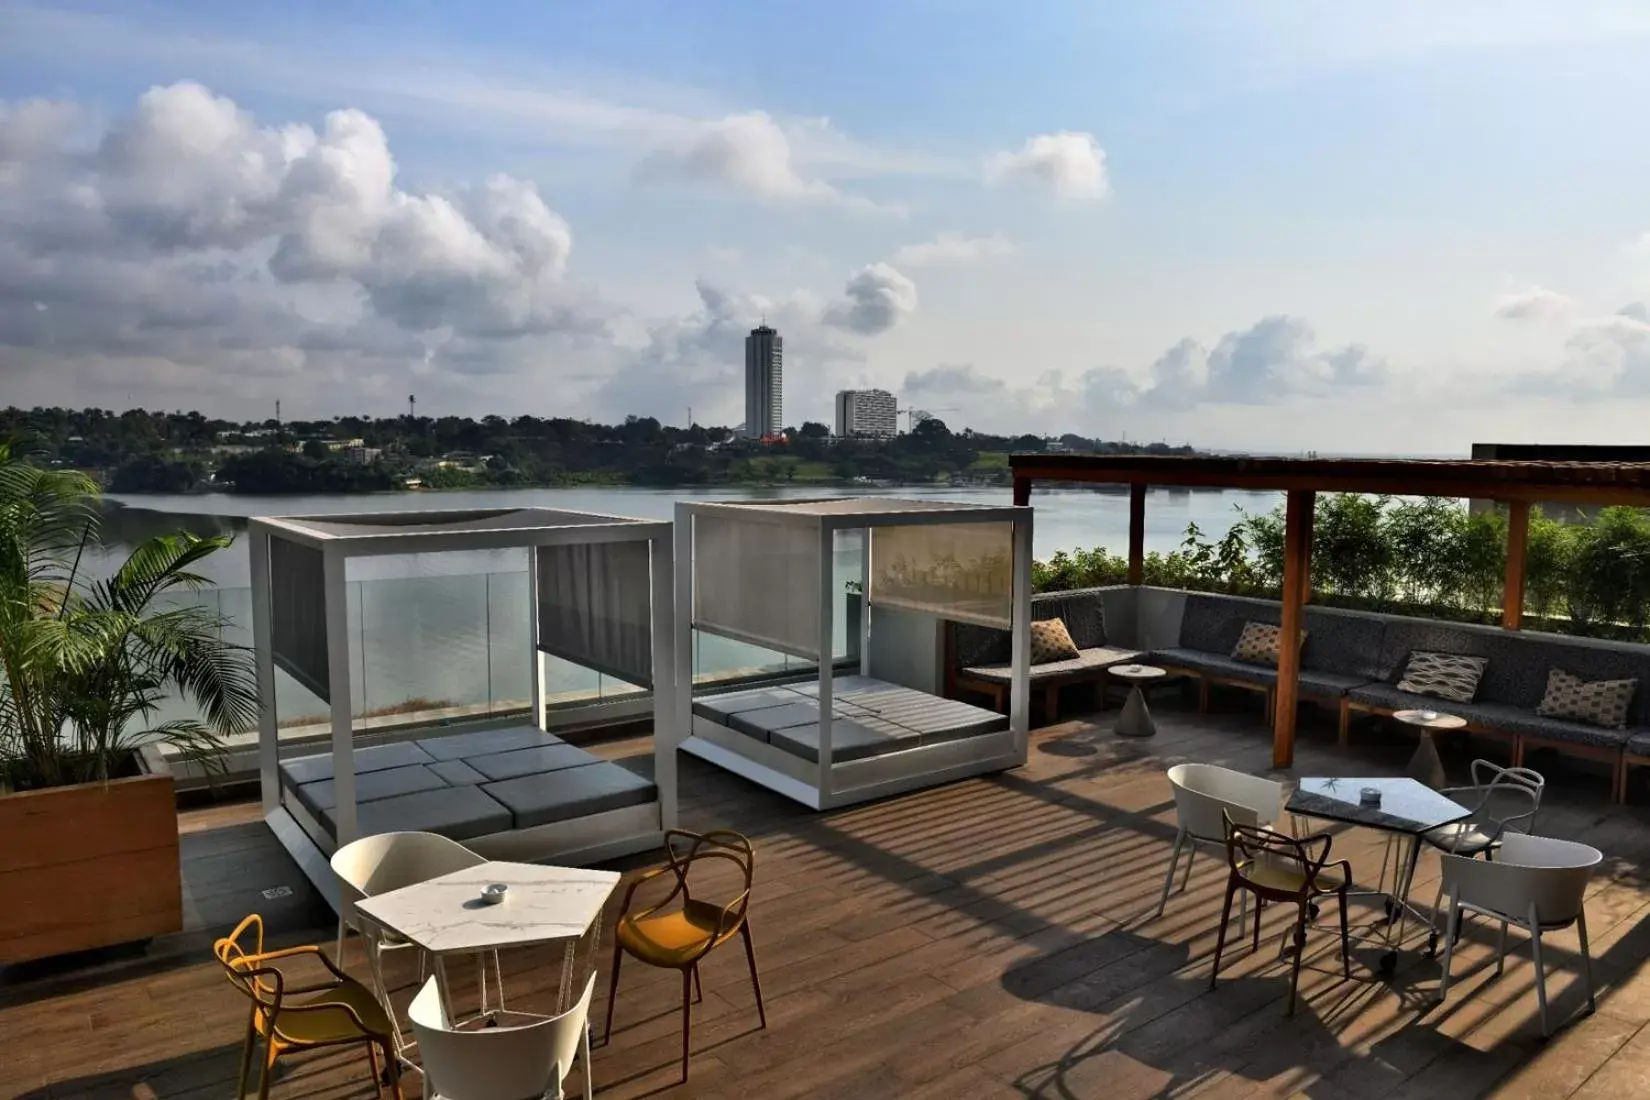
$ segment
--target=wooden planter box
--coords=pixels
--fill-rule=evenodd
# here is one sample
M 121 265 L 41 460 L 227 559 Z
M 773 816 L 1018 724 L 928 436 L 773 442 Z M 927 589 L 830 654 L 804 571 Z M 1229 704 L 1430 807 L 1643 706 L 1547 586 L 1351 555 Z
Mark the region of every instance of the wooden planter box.
M 65 787 L 0 794 L 0 928 L 0 965 L 114 945 L 182 930 L 182 903 L 178 829 L 172 776 L 165 772 Z

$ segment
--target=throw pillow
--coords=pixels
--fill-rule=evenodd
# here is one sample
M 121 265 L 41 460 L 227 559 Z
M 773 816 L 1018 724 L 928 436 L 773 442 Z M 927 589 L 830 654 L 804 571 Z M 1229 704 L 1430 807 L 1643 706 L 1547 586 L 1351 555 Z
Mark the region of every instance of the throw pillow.
M 1261 664 L 1274 667 L 1278 664 L 1281 635 L 1281 627 L 1277 625 L 1246 621 L 1231 655 L 1232 659 L 1249 663 Z M 1303 629 L 1300 633 L 1301 645 L 1305 643 L 1307 632 Z
M 1396 685 L 1399 690 L 1469 704 L 1473 699 L 1488 662 L 1486 658 L 1426 651 L 1412 651 L 1403 675 Z
M 1544 697 L 1536 709 L 1537 714 L 1544 717 L 1569 719 L 1609 729 L 1625 728 L 1628 712 L 1638 683 L 1636 679 L 1588 681 L 1555 666 L 1550 670 Z
M 1080 653 L 1061 618 L 1049 619 L 1030 623 L 1030 664 L 1035 665 L 1077 658 Z

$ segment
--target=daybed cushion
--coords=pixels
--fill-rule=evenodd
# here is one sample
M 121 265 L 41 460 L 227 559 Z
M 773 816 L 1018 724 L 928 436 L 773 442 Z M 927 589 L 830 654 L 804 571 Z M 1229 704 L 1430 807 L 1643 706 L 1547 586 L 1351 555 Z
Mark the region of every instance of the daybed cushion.
M 461 760 L 438 761 L 427 766 L 429 770 L 439 776 L 447 783 L 454 786 L 480 784 L 486 782 L 488 778 Z
M 1126 663 L 1142 656 L 1139 651 L 1108 647 L 1099 647 L 1081 650 L 1075 659 L 1030 666 L 1030 678 L 1033 685 L 1040 679 L 1045 680 L 1093 671 L 1097 672 L 1115 664 Z M 1012 666 L 1007 664 L 968 667 L 962 670 L 965 676 L 984 681 L 1008 684 L 1012 679 Z
M 356 802 L 360 803 L 448 786 L 444 780 L 425 766 L 416 764 L 403 767 L 386 769 L 358 774 L 355 778 Z M 295 790 L 299 799 L 316 817 L 336 806 L 335 779 L 329 778 L 299 785 Z
M 1055 618 L 1031 622 L 1028 629 L 1029 653 L 1029 663 L 1033 666 L 1074 659 L 1079 656 L 1079 650 L 1061 619 Z
M 1626 746 L 1626 752 L 1638 756 L 1650 757 L 1650 730 L 1631 731 Z
M 529 725 L 505 728 L 475 731 L 419 740 L 415 742 L 436 760 L 449 760 L 466 759 L 487 754 L 498 753 L 540 745 L 562 744 L 561 739 Z
M 653 783 L 617 764 L 607 761 L 599 761 L 583 766 L 536 774 L 486 784 L 481 790 L 507 808 L 517 829 L 573 819 L 657 801 L 657 790 Z
M 414 742 L 393 742 L 358 749 L 354 751 L 356 775 L 370 772 L 431 762 L 432 757 Z M 280 770 L 292 784 L 301 785 L 331 778 L 333 774 L 333 754 L 328 752 L 285 760 L 280 763 Z
M 1542 717 L 1529 710 L 1507 704 L 1486 702 L 1464 703 L 1451 702 L 1443 709 L 1487 730 L 1524 735 L 1604 749 L 1621 748 L 1637 730 L 1609 730 L 1569 720 Z M 1439 710 L 1436 698 L 1405 692 L 1390 684 L 1370 684 L 1355 689 L 1348 694 L 1354 703 L 1390 711 L 1429 707 Z
M 787 687 L 771 687 L 710 696 L 693 701 L 693 711 L 700 716 L 722 724 L 727 724 L 730 716 L 748 711 L 797 703 L 799 695 Z
M 853 720 L 833 718 L 831 729 L 833 763 L 863 759 L 890 752 L 917 747 L 920 742 L 917 732 L 882 722 L 877 730 Z M 814 723 L 776 730 L 769 733 L 767 740 L 775 747 L 811 762 L 818 762 L 819 726 Z
M 458 841 L 509 830 L 512 817 L 508 809 L 474 785 L 433 789 L 357 804 L 358 833 L 363 836 L 407 830 L 435 832 Z M 331 831 L 337 831 L 330 812 L 321 814 L 323 823 Z
M 891 686 L 888 682 L 874 677 L 855 674 L 835 677 L 832 682 L 833 700 L 844 699 L 851 699 L 855 694 L 870 691 L 885 691 Z M 819 691 L 819 683 L 816 679 L 791 685 L 787 685 L 785 689 L 806 697 L 817 698 Z
M 551 745 L 536 746 L 509 752 L 473 757 L 467 762 L 490 781 L 505 780 L 533 773 L 553 771 L 597 762 L 599 758 L 573 745 L 559 743 Z
M 817 724 L 819 720 L 819 707 L 816 701 L 799 699 L 783 706 L 764 708 L 731 715 L 727 723 L 731 728 L 764 741 L 775 730 L 808 724 Z M 834 719 L 849 719 L 864 712 L 853 704 L 833 701 L 831 710 Z
M 869 716 L 857 720 L 880 730 L 878 720 L 920 734 L 923 744 L 934 744 L 1007 729 L 1007 718 L 995 712 L 960 701 L 950 700 L 915 692 L 903 692 L 863 701 Z

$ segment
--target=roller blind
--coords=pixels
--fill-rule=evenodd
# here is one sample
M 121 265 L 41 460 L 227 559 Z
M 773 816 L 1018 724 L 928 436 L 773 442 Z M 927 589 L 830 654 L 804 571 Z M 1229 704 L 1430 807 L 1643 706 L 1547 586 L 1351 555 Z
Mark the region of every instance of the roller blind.
M 694 624 L 698 629 L 808 659 L 819 659 L 820 529 L 816 524 L 744 521 L 716 516 L 694 516 Z
M 270 558 L 271 637 L 274 663 L 323 701 L 331 702 L 326 625 L 324 559 L 322 550 L 270 535 Z
M 871 606 L 891 607 L 934 615 L 940 618 L 1005 629 L 1011 626 L 1013 533 L 1011 522 L 881 526 L 871 528 Z
M 641 686 L 653 686 L 649 541 L 643 540 L 612 543 L 539 547 L 537 552 L 538 584 L 539 646 L 540 650 Z

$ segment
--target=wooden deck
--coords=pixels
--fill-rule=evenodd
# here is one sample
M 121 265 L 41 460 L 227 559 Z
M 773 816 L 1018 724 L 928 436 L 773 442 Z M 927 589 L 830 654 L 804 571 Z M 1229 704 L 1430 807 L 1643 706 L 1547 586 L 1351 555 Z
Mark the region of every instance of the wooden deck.
M 692 1082 L 677 1086 L 679 987 L 673 974 L 625 966 L 612 1043 L 598 1045 L 607 974 L 605 949 L 596 998 L 598 1096 L 994 1098 L 1264 1097 L 1631 1097 L 1650 1093 L 1650 888 L 1650 811 L 1609 806 L 1605 779 L 1558 775 L 1539 830 L 1596 844 L 1610 857 L 1587 903 L 1600 1005 L 1584 1017 L 1573 931 L 1547 938 L 1555 1037 L 1539 1037 L 1530 961 L 1522 939 L 1498 981 L 1485 966 L 1492 937 L 1475 925 L 1457 950 L 1457 983 L 1445 1007 L 1432 1005 L 1438 967 L 1412 953 L 1391 983 L 1374 979 L 1375 947 L 1357 949 L 1354 981 L 1340 978 L 1328 929 L 1311 933 L 1299 1014 L 1286 1017 L 1287 969 L 1275 960 L 1285 916 L 1269 911 L 1261 952 L 1230 952 L 1218 991 L 1207 989 L 1223 870 L 1206 857 L 1160 919 L 1153 916 L 1174 829 L 1165 765 L 1193 759 L 1264 771 L 1272 746 L 1255 714 L 1198 718 L 1164 702 L 1157 706 L 1160 735 L 1149 743 L 1120 742 L 1105 731 L 1110 714 L 1037 732 L 1026 769 L 842 811 L 815 815 L 688 757 L 681 761 L 685 826 L 741 828 L 756 840 L 759 859 L 752 915 L 768 1008 L 768 1029 L 759 1031 L 742 955 L 734 944 L 704 965 L 704 1003 L 695 1006 Z M 331 941 L 331 917 L 244 804 L 184 815 L 188 931 L 135 956 L 88 965 L 13 969 L 0 984 L 0 1097 L 222 1097 L 232 1093 L 246 1009 L 206 958 L 206 944 L 247 910 L 262 909 L 282 942 Z M 1295 774 L 1386 775 L 1400 770 L 1413 742 L 1373 725 L 1342 755 L 1328 729 L 1306 728 Z M 370 1094 L 358 1054 L 292 1057 L 272 1095 L 316 1099 Z M 530 950 L 505 957 L 512 1002 L 541 1008 L 556 974 Z M 1380 867 L 1380 838 L 1347 830 L 1335 844 L 1367 881 Z M 403 1008 L 413 989 L 409 964 L 396 962 L 394 1001 Z M 1438 865 L 1427 860 L 1414 895 L 1430 903 Z M 642 756 L 645 741 L 606 745 L 614 756 Z M 1372 925 L 1373 911 L 1354 909 L 1355 924 Z M 364 971 L 355 940 L 345 962 Z M 1445 755 L 1455 773 L 1467 757 Z

